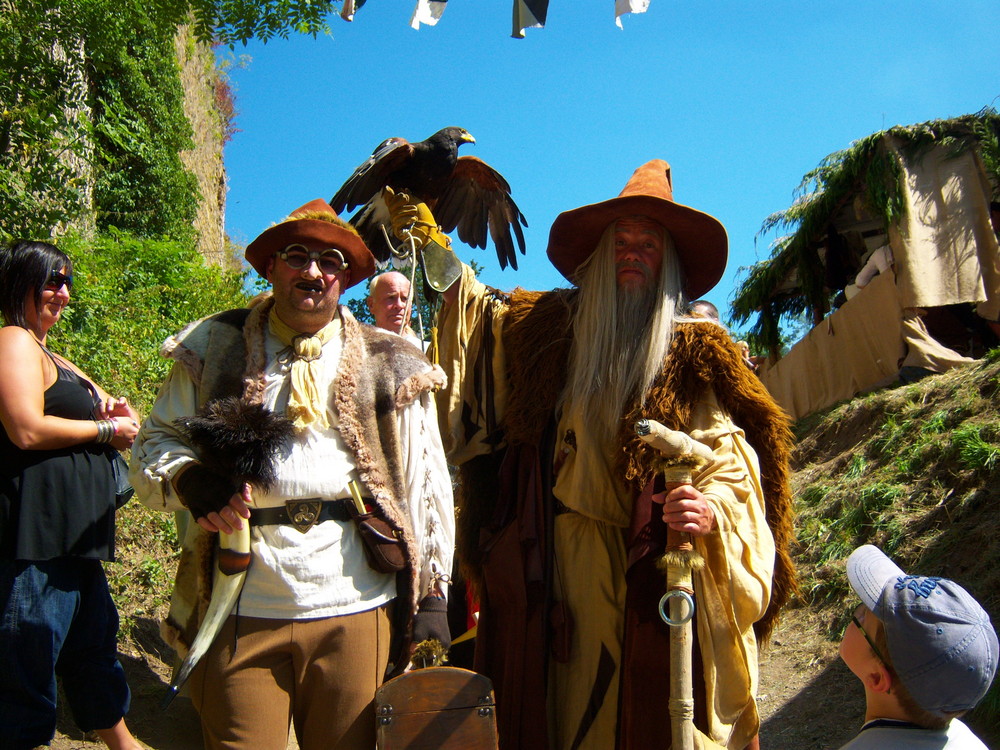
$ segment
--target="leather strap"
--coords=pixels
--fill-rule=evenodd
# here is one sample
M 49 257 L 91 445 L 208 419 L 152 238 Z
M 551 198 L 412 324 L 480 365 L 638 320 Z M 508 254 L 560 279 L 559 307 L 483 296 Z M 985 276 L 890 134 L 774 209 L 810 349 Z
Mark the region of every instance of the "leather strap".
M 316 499 L 305 498 L 297 501 L 289 501 L 289 503 L 298 504 L 320 503 L 320 508 L 315 519 L 309 526 L 329 520 L 333 520 L 345 522 L 351 519 L 345 504 L 350 501 L 344 499 L 320 501 Z M 250 509 L 250 524 L 256 526 L 265 525 L 288 524 L 299 526 L 289 514 L 289 508 L 287 504 L 283 506 Z

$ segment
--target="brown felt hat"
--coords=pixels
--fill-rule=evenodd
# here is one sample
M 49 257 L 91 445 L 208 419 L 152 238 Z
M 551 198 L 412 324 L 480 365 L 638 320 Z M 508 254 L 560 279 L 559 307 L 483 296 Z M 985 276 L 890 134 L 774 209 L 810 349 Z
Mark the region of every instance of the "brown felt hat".
M 697 299 L 717 284 L 725 270 L 728 253 L 728 241 L 725 229 L 717 219 L 705 213 L 673 201 L 669 163 L 662 160 L 652 160 L 637 168 L 618 197 L 561 213 L 551 227 L 547 253 L 554 266 L 573 283 L 577 268 L 592 255 L 602 234 L 611 223 L 629 216 L 644 216 L 662 225 L 671 235 L 682 270 L 684 291 L 689 299 Z
M 291 244 L 301 243 L 305 240 L 316 240 L 341 251 L 348 262 L 349 279 L 343 288 L 350 288 L 372 275 L 375 269 L 375 259 L 353 226 L 341 219 L 327 202 L 321 199 L 315 199 L 292 212 L 287 219 L 267 229 L 248 245 L 245 252 L 245 258 L 262 277 L 266 276 L 267 261 L 275 254 Z

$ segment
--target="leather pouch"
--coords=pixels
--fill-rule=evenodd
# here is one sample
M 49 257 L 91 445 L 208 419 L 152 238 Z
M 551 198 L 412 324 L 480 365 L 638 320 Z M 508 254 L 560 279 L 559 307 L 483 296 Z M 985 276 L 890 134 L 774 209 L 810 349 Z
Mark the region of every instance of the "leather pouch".
M 374 570 L 383 573 L 395 573 L 404 569 L 406 565 L 402 540 L 397 537 L 389 523 L 370 512 L 361 514 L 351 502 L 347 502 L 345 505 L 358 530 L 365 547 L 366 556 L 369 564 Z

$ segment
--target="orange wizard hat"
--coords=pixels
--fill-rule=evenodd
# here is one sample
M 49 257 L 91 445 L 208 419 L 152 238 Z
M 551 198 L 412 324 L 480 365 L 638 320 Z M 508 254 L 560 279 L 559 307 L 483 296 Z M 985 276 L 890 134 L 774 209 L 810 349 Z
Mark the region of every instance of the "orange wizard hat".
M 728 238 L 724 227 L 715 217 L 673 201 L 669 163 L 658 159 L 645 163 L 635 171 L 618 197 L 560 213 L 551 226 L 547 254 L 554 266 L 573 283 L 577 268 L 592 255 L 602 234 L 611 223 L 628 216 L 644 216 L 660 224 L 670 233 L 682 271 L 684 292 L 690 300 L 703 295 L 717 284 L 725 270 L 728 254 Z
M 348 262 L 349 279 L 343 288 L 352 287 L 372 275 L 375 269 L 375 259 L 353 226 L 341 219 L 327 202 L 321 199 L 315 199 L 292 212 L 288 218 L 266 229 L 246 247 L 245 258 L 261 276 L 265 276 L 268 260 L 275 254 L 289 245 L 311 240 L 322 242 L 341 251 Z

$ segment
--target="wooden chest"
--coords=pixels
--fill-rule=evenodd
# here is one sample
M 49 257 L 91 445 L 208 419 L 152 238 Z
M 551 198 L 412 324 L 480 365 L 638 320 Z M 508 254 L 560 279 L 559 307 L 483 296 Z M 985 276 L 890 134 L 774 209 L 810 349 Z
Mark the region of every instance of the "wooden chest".
M 493 688 L 490 680 L 484 676 L 468 670 L 450 667 L 433 667 L 413 671 L 390 680 L 376 691 L 377 750 L 495 750 L 498 746 Z

